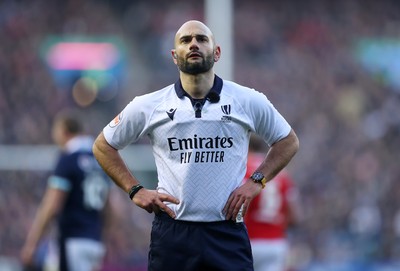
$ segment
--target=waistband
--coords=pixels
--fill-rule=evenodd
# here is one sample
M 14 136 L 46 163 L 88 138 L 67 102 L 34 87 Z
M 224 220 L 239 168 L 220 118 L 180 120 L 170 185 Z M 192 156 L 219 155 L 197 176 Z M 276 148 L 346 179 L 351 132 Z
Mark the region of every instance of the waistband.
M 155 214 L 155 221 L 160 221 L 178 223 L 184 224 L 199 225 L 209 225 L 228 224 L 232 224 L 236 225 L 243 224 L 243 222 L 237 222 L 230 220 L 210 221 L 202 222 L 204 221 L 192 221 L 175 219 L 171 218 L 168 214 L 162 211 L 158 212 L 160 213 Z

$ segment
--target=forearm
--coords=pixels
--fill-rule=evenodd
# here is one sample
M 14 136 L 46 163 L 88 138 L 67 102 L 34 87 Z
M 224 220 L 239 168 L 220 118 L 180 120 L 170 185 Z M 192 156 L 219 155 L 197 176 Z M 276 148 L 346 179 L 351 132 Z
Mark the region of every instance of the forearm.
M 22 264 L 28 266 L 32 264 L 39 242 L 48 226 L 51 219 L 48 212 L 41 207 L 38 211 L 31 227 L 29 231 L 25 242 L 21 250 L 20 256 Z
M 103 133 L 100 133 L 95 142 L 93 146 L 93 152 L 98 162 L 103 169 L 110 177 L 120 188 L 126 192 L 130 190 L 132 186 L 139 183 L 137 179 L 133 176 L 120 155 L 118 151 L 108 144 L 104 137 Z
M 261 171 L 264 175 L 267 181 L 268 181 L 275 177 L 291 160 L 298 150 L 299 146 L 299 142 L 295 133 L 292 129 L 287 137 L 279 141 L 272 145 L 267 154 L 264 160 L 260 165 L 256 171 Z
M 37 246 L 44 233 L 48 226 L 51 219 L 50 215 L 46 210 L 40 209 L 39 209 L 37 214 L 31 227 L 29 232 L 25 243 L 26 245 L 36 249 Z
M 37 212 L 29 232 L 26 241 L 27 246 L 36 247 L 47 229 L 51 222 L 59 211 L 61 207 L 64 203 L 65 197 L 65 192 L 56 189 L 48 188 L 40 205 Z
M 116 149 L 109 145 L 105 139 L 103 133 L 100 133 L 93 146 L 93 152 L 100 165 L 103 169 L 112 179 L 116 184 L 126 192 L 129 192 L 133 186 L 139 184 L 138 180 L 133 176 Z M 140 189 L 132 198 L 132 201 L 139 207 L 144 209 L 150 213 L 162 210 L 175 219 L 175 213 L 163 202 L 170 202 L 175 204 L 179 204 L 179 200 L 171 195 L 163 193 L 160 193 L 155 190 Z

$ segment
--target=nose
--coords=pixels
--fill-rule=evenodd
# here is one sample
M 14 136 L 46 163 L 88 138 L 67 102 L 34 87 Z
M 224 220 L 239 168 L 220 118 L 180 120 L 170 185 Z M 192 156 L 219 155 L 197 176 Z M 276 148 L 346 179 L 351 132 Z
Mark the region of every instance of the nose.
M 194 37 L 191 41 L 189 49 L 191 50 L 195 49 L 199 49 L 199 47 L 196 39 Z

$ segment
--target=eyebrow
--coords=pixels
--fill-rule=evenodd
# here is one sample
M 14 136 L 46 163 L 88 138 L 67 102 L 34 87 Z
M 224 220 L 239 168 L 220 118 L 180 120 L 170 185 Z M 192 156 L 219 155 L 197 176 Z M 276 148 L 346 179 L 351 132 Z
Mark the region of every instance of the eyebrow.
M 203 34 L 196 34 L 194 35 L 185 35 L 179 38 L 180 41 L 190 38 L 196 37 L 196 39 L 199 38 L 207 38 L 205 39 L 209 40 L 208 36 Z

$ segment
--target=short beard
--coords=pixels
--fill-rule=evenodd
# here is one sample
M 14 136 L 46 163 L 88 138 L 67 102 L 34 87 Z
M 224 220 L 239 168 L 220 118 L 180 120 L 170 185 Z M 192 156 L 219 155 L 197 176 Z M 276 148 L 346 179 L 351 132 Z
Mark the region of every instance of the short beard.
M 201 63 L 190 63 L 183 58 L 179 57 L 178 57 L 177 61 L 177 65 L 180 71 L 181 71 L 188 74 L 195 75 L 207 72 L 212 69 L 213 65 L 214 67 L 214 62 L 213 55 L 209 55 L 211 56 L 206 56 L 202 61 Z

